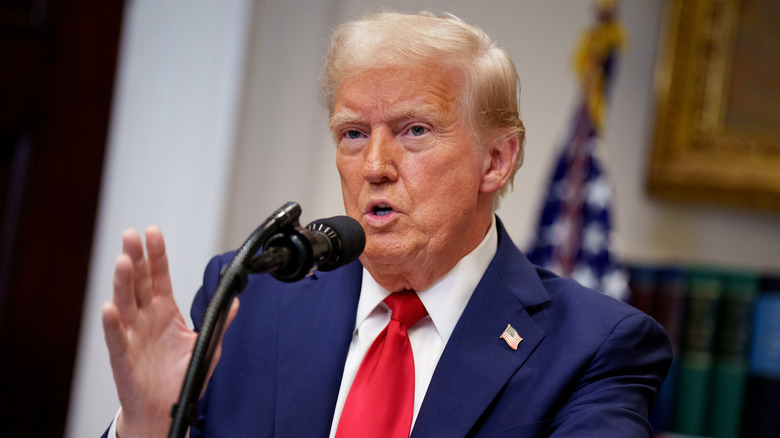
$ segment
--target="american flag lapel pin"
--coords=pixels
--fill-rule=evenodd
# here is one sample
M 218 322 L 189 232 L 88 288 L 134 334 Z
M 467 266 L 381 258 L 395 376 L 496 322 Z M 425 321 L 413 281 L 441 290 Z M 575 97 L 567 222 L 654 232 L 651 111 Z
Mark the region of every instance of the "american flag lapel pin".
M 509 347 L 513 349 L 513 350 L 517 350 L 519 344 L 523 339 L 511 325 L 512 324 L 508 324 L 506 328 L 501 335 L 500 338 L 505 340 Z

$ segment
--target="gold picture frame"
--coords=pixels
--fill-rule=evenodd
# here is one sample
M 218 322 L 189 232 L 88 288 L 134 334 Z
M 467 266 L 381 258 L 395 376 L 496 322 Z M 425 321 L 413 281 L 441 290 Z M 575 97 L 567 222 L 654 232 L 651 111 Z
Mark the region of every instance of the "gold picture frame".
M 669 0 L 668 5 L 666 38 L 656 74 L 657 108 L 655 134 L 648 171 L 648 189 L 652 196 L 726 204 L 764 209 L 780 210 L 780 29 L 779 10 L 772 0 Z

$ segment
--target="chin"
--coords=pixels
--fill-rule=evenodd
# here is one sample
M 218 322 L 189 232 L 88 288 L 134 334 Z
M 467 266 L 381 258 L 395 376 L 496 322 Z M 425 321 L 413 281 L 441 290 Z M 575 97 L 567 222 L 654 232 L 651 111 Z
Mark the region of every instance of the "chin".
M 387 250 L 387 248 L 379 248 L 376 250 L 372 250 L 371 248 L 367 247 L 360 259 L 373 264 L 395 264 L 402 260 L 407 258 L 405 254 Z
M 398 245 L 397 242 L 387 241 L 384 239 L 376 239 L 368 243 L 360 260 L 376 265 L 385 265 L 392 264 L 399 265 L 409 260 L 411 253 L 409 249 Z

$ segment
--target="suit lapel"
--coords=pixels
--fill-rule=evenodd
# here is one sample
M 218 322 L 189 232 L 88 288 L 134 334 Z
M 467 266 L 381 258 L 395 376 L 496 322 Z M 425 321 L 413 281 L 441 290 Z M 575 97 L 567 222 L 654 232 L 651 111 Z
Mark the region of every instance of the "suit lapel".
M 332 272 L 318 274 L 319 279 L 307 279 L 302 287 L 291 288 L 282 298 L 280 321 L 277 400 L 277 436 L 327 436 L 330 429 L 344 365 L 354 328 L 355 318 L 361 283 L 362 267 L 357 261 L 350 265 Z
M 540 304 L 550 299 L 531 265 L 513 244 L 499 222 L 499 247 L 496 255 L 475 291 L 457 324 L 434 373 L 412 433 L 412 437 L 441 436 L 466 436 L 508 381 L 530 356 L 544 337 L 544 333 L 525 311 L 527 307 Z M 511 324 L 523 339 L 515 351 L 500 337 L 507 325 Z

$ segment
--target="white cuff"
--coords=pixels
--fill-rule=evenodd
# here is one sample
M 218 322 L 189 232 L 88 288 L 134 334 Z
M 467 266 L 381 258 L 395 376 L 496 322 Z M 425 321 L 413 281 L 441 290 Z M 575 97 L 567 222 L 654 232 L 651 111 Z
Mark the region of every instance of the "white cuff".
M 121 411 L 121 407 L 120 407 L 115 416 L 113 421 L 112 422 L 107 434 L 107 438 L 117 438 L 116 431 L 116 427 L 119 414 Z M 185 433 L 185 438 L 189 438 L 190 434 L 190 429 L 188 429 L 186 435 Z

